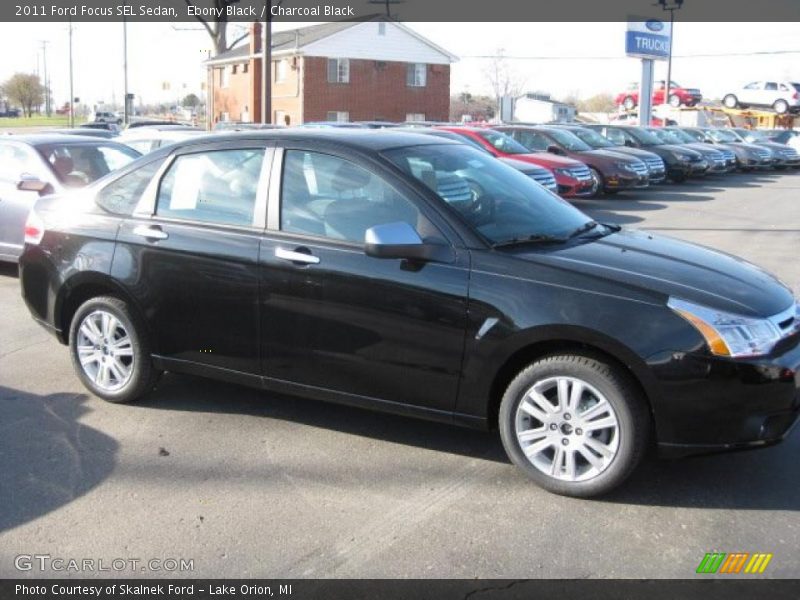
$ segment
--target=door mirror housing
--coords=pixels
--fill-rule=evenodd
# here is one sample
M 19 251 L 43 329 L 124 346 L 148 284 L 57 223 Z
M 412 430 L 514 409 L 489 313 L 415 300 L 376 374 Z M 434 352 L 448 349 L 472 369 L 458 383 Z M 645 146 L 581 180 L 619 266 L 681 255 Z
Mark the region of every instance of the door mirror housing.
M 625 139 L 624 146 L 629 147 L 634 147 L 633 141 Z
M 47 182 L 41 180 L 34 176 L 23 174 L 16 185 L 17 190 L 24 191 L 32 191 L 41 194 L 46 191 L 47 191 L 50 186 Z
M 565 153 L 561 148 L 555 145 L 549 145 L 547 148 L 547 152 L 550 153 L 558 155 L 564 155 Z
M 377 258 L 400 259 L 419 261 L 452 262 L 453 258 L 453 252 L 451 247 L 447 245 L 424 242 L 414 228 L 406 222 L 395 222 L 373 226 L 365 232 L 365 253 L 369 256 Z

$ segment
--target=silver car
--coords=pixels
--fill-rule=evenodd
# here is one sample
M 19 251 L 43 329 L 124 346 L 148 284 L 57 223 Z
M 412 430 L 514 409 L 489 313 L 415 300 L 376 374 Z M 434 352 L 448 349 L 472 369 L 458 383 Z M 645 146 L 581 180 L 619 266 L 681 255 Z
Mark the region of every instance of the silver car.
M 122 144 L 103 139 L 70 135 L 41 134 L 33 135 L 7 136 L 0 138 L 0 261 L 16 262 L 23 248 L 24 228 L 30 209 L 41 195 L 66 192 L 71 189 L 84 187 L 103 176 L 124 166 L 139 157 L 140 153 Z
M 753 82 L 734 92 L 726 94 L 723 99 L 723 104 L 728 108 L 768 107 L 774 109 L 776 113 L 781 114 L 800 111 L 800 83 L 787 81 L 758 81 Z

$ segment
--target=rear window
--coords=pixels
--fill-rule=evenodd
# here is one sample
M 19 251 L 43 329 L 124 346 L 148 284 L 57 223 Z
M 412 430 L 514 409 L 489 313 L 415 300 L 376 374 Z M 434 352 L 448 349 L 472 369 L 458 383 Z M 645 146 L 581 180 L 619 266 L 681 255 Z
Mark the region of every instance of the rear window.
M 800 92 L 800 83 L 796 82 L 792 82 L 791 84 L 795 89 L 796 90 Z
M 135 150 L 119 144 L 98 142 L 97 144 L 88 143 L 72 144 L 67 143 L 42 145 L 37 149 L 60 182 L 67 187 L 83 187 L 118 169 L 122 168 L 140 156 Z

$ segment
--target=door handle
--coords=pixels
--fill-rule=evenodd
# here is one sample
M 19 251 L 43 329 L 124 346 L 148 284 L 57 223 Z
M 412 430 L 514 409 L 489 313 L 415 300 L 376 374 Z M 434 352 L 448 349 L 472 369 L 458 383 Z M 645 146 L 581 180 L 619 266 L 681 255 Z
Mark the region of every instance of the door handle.
M 320 262 L 320 258 L 309 253 L 308 251 L 304 252 L 288 250 L 280 247 L 275 247 L 275 256 L 278 258 L 296 263 L 311 264 L 317 264 Z
M 141 225 L 134 228 L 133 233 L 135 235 L 154 240 L 164 240 L 170 236 L 157 226 L 149 226 Z

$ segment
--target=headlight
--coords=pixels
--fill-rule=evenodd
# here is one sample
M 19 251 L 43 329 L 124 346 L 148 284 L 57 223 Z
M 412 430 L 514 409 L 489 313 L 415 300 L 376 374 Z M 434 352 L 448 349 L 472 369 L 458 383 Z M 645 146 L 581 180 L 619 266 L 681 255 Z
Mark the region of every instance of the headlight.
M 693 325 L 705 340 L 714 355 L 737 358 L 757 356 L 769 353 L 774 345 L 782 337 L 779 330 L 769 319 L 752 318 L 721 311 L 672 297 L 667 301 L 670 308 Z
M 566 177 L 575 178 L 575 176 L 568 170 L 570 169 L 562 168 L 556 168 L 552 170 L 556 174 L 558 174 Z
M 690 155 L 676 152 L 675 154 L 674 154 L 677 159 L 681 161 L 689 161 L 690 159 Z
M 615 162 L 614 165 L 619 169 L 634 173 L 636 173 L 636 171 L 633 167 L 633 163 L 623 162 Z

